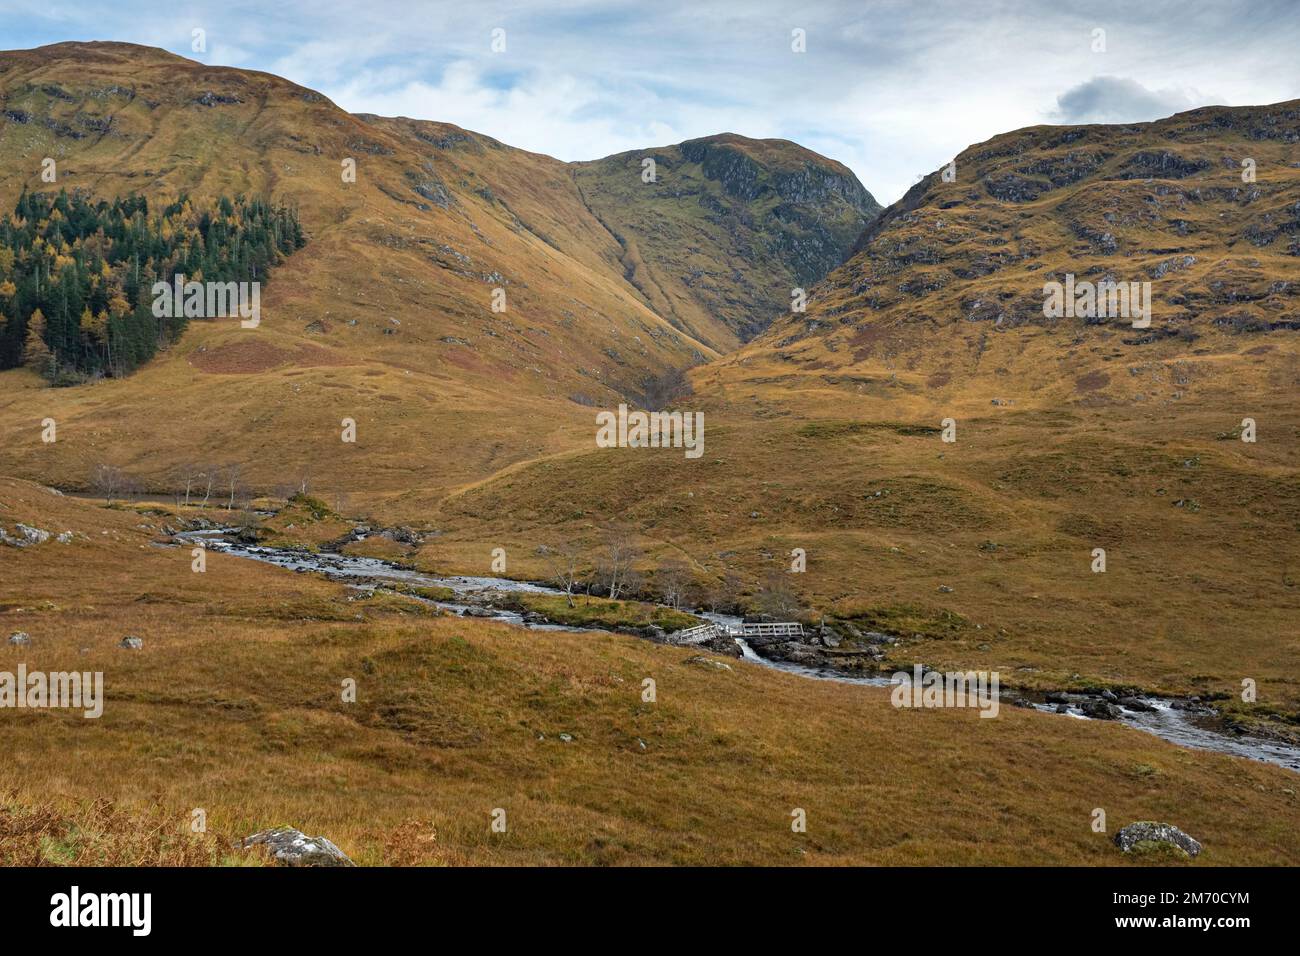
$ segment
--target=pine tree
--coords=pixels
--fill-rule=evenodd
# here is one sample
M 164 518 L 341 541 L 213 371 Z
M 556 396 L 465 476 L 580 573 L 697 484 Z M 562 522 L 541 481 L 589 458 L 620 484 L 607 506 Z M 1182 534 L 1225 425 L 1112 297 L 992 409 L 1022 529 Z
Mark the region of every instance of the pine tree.
M 41 311 L 38 309 L 33 312 L 28 321 L 28 330 L 23 352 L 24 365 L 40 374 L 49 377 L 53 371 L 54 357 L 44 339 L 46 320 Z

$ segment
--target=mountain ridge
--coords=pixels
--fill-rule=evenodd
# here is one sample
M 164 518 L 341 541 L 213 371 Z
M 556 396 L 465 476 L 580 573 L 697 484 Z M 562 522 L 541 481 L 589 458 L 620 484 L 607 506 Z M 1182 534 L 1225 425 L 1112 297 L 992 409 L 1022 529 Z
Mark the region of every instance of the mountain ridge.
M 220 321 L 192 323 L 180 343 L 126 380 L 42 393 L 22 371 L 4 372 L 0 409 L 8 421 L 25 421 L 34 403 L 67 424 L 109 436 L 119 464 L 161 481 L 187 457 L 256 459 L 249 477 L 265 486 L 281 483 L 303 460 L 320 459 L 320 480 L 343 483 L 347 469 L 329 449 L 343 417 L 362 421 L 369 486 L 397 490 L 412 456 L 428 463 L 434 483 L 475 481 L 508 464 L 557 450 L 594 406 L 646 401 L 658 382 L 714 357 L 737 340 L 724 322 L 687 323 L 659 313 L 626 277 L 625 250 L 586 206 L 571 165 L 441 122 L 347 114 L 321 94 L 272 74 L 204 64 L 152 48 L 110 42 L 68 43 L 0 54 L 0 199 L 11 203 L 22 189 L 84 189 L 94 195 L 213 196 L 246 193 L 288 197 L 299 207 L 310 242 L 279 267 L 262 303 L 265 320 L 254 335 Z M 15 468 L 71 488 L 83 482 L 89 462 L 60 447 L 15 449 Z M 153 421 L 140 416 L 159 392 L 196 423 L 190 434 L 141 443 Z M 215 423 L 202 413 L 210 384 L 232 397 L 230 418 Z M 452 454 L 441 454 L 435 436 L 408 437 L 413 416 L 456 438 Z M 770 255 L 753 268 L 775 270 L 765 286 L 782 289 L 789 284 Z M 719 276 L 713 287 L 730 300 L 743 275 Z M 39 181 L 44 157 L 57 162 L 57 183 Z M 663 282 L 683 303 L 692 299 L 685 285 L 670 277 Z M 659 193 L 654 201 L 662 207 L 696 200 Z M 340 175 L 344 160 L 355 161 L 355 183 Z

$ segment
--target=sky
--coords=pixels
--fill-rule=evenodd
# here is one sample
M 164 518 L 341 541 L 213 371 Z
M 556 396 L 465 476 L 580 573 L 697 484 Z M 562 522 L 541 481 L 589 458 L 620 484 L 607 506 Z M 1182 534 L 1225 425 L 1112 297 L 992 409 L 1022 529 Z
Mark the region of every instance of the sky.
M 0 0 L 0 49 L 26 48 L 64 40 L 121 40 L 157 46 L 203 62 L 271 72 L 324 93 L 345 110 L 446 121 L 561 160 L 586 159 L 723 132 L 789 139 L 846 164 L 882 204 L 897 200 L 909 186 L 968 146 L 1005 131 L 1035 124 L 1144 121 L 1199 106 L 1260 104 L 1300 98 L 1300 0 L 1096 0 L 859 0 L 855 2 L 777 2 L 773 0 L 551 0 L 545 3 L 282 0 L 272 3 L 120 0 Z M 194 30 L 203 30 L 205 50 L 194 52 Z

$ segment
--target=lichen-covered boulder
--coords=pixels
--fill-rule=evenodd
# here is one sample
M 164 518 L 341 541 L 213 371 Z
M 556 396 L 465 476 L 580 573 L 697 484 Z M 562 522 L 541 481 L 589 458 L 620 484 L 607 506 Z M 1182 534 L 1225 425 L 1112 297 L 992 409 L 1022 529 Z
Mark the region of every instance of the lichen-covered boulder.
M 307 866 L 356 866 L 335 844 L 326 838 L 319 836 L 308 836 L 293 827 L 279 827 L 258 832 L 244 839 L 242 844 L 245 849 L 264 844 L 274 860 L 280 865 L 300 867 Z
M 1202 846 L 1199 842 L 1175 826 L 1168 824 L 1149 821 L 1139 821 L 1122 828 L 1116 835 L 1114 839 L 1115 844 L 1126 853 L 1141 852 L 1171 847 L 1194 859 L 1201 851 Z

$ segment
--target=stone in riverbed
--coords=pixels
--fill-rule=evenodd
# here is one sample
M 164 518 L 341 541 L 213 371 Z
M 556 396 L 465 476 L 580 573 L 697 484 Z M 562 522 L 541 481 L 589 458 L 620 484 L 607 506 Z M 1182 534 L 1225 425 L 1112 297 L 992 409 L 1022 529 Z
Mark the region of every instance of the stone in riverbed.
M 712 652 L 738 658 L 743 656 L 739 646 L 732 637 L 719 635 L 703 642 L 699 646 Z
M 1194 858 L 1201 852 L 1202 846 L 1199 842 L 1175 826 L 1169 824 L 1150 821 L 1139 821 L 1122 828 L 1115 836 L 1114 843 L 1126 853 L 1139 853 L 1150 852 L 1167 846 L 1175 849 L 1190 858 Z
M 265 845 L 273 859 L 280 865 L 297 867 L 316 866 L 341 866 L 348 867 L 356 865 L 338 847 L 325 837 L 306 835 L 293 827 L 279 827 L 258 832 L 244 839 L 242 844 L 245 849 L 258 845 Z
M 1109 720 L 1119 719 L 1123 714 L 1119 707 L 1104 700 L 1088 700 L 1081 704 L 1081 710 L 1087 716 L 1094 719 Z
M 1119 704 L 1126 709 L 1137 712 L 1153 712 L 1157 709 L 1139 698 L 1126 696 L 1119 698 Z

